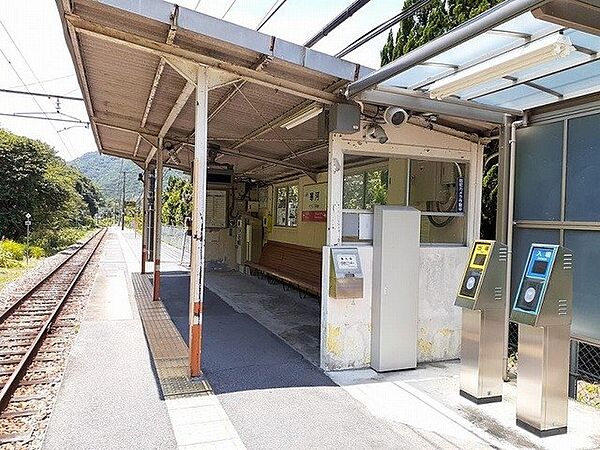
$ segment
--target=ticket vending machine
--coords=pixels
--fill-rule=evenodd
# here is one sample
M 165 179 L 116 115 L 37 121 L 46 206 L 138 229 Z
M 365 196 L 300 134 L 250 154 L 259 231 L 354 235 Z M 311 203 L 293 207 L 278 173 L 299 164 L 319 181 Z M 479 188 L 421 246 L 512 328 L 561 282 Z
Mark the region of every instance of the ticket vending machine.
M 572 272 L 573 256 L 570 250 L 558 245 L 542 244 L 532 244 L 511 312 L 510 319 L 519 324 L 517 395 L 517 425 L 541 437 L 567 433 L 567 428 L 570 326 L 572 319 Z
M 502 400 L 503 382 L 503 359 L 505 351 L 503 344 L 505 317 L 505 298 L 504 291 L 508 251 L 504 244 L 494 241 L 479 240 L 474 242 L 456 300 L 455 305 L 463 308 L 462 315 L 460 387 L 460 395 L 478 404 L 497 402 Z

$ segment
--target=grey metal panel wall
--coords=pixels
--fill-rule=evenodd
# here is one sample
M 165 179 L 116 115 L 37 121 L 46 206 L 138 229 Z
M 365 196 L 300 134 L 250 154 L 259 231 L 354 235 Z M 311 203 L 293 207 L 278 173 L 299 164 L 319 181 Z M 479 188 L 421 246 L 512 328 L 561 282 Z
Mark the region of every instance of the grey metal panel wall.
M 561 204 L 561 172 L 562 162 L 563 128 L 561 122 L 523 128 L 518 131 L 517 140 L 515 190 L 515 220 L 559 220 Z
M 573 309 L 573 323 L 571 332 L 573 337 L 600 344 L 600 259 L 600 140 L 597 135 L 600 128 L 600 113 L 583 104 L 580 109 L 558 110 L 531 117 L 532 125 L 518 131 L 517 142 L 515 201 L 515 219 L 517 223 L 513 248 L 513 295 L 522 272 L 529 245 L 533 242 L 560 243 L 574 251 Z

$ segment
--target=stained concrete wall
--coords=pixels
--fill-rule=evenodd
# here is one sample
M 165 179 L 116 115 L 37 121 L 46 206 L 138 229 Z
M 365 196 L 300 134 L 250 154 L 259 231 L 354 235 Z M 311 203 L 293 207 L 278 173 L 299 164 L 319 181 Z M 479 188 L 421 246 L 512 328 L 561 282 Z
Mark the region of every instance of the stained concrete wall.
M 437 246 L 421 246 L 420 253 L 419 296 L 418 307 L 418 362 L 426 362 L 439 361 L 460 358 L 461 309 L 454 306 L 457 291 L 464 268 L 469 255 L 469 248 L 465 247 Z
M 469 251 L 467 246 L 442 245 L 422 245 L 420 249 L 420 263 L 418 307 L 418 321 L 417 358 L 419 362 L 453 359 L 459 357 L 461 320 L 460 309 L 453 306 L 457 288 Z M 363 300 L 346 302 L 331 298 L 327 295 L 328 279 L 329 247 L 324 247 L 324 255 L 328 260 L 324 264 L 321 336 L 321 366 L 326 370 L 337 370 L 370 366 L 370 338 L 371 330 L 370 283 L 365 291 Z M 408 157 L 419 160 L 461 161 L 470 164 L 470 169 L 481 166 L 483 158 L 481 148 L 478 144 L 468 140 L 408 124 L 399 128 L 384 127 L 389 139 L 388 143 L 382 145 L 368 140 L 362 132 L 351 135 L 334 135 L 330 143 L 348 153 L 401 159 Z M 479 226 L 481 181 L 477 170 L 469 170 L 472 176 L 468 185 L 467 210 L 467 245 L 479 234 Z M 390 176 L 395 189 L 390 204 L 405 204 L 405 189 L 401 189 L 402 183 L 406 184 L 406 165 L 397 161 L 394 166 L 390 166 Z M 361 254 L 362 266 L 372 268 L 372 260 Z M 330 200 L 330 210 L 337 210 L 340 198 Z
M 321 367 L 326 370 L 335 370 L 368 367 L 370 363 L 371 335 L 371 296 L 373 248 L 369 246 L 347 246 L 359 248 L 364 284 L 363 297 L 359 299 L 338 299 L 329 297 L 330 247 L 323 247 L 323 266 L 321 314 Z
M 418 306 L 418 324 L 417 359 L 419 363 L 455 359 L 460 357 L 461 310 L 453 305 L 456 293 L 469 253 L 469 248 L 448 246 L 421 246 L 420 251 L 420 264 Z M 373 251 L 371 246 L 358 246 L 365 279 L 364 295 L 362 299 L 345 300 L 335 299 L 328 296 L 329 282 L 329 261 L 330 247 L 323 247 L 323 285 L 321 339 L 321 367 L 326 370 L 337 370 L 369 367 L 371 360 L 371 310 Z

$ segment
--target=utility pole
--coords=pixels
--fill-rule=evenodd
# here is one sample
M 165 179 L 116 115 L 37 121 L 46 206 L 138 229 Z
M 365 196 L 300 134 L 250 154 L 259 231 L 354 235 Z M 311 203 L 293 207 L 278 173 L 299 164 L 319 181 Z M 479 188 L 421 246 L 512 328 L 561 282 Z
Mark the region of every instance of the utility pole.
M 26 213 L 25 217 L 26 217 L 25 223 L 26 227 L 26 250 L 25 254 L 26 258 L 26 265 L 29 266 L 30 241 L 30 227 L 32 223 L 31 221 L 31 217 L 32 217 L 30 213 Z
M 123 171 L 123 175 L 122 194 L 122 214 L 121 227 L 122 231 L 124 230 L 125 226 L 125 190 L 126 176 L 127 172 Z

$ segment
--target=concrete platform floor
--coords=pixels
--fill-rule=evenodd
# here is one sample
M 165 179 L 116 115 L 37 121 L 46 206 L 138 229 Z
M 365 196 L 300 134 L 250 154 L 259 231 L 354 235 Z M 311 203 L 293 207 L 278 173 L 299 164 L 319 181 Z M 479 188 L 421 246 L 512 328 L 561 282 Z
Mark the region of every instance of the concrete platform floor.
M 65 374 L 50 421 L 43 448 L 48 450 L 87 449 L 162 449 L 177 448 L 167 409 L 157 387 L 143 331 L 131 290 L 131 282 L 126 261 L 116 232 L 111 231 L 108 235 L 93 288 L 81 327 L 70 354 Z
M 236 274 L 210 274 L 207 278 L 207 290 L 204 319 L 204 340 L 203 355 L 205 372 L 215 391 L 218 400 L 247 448 L 257 449 L 284 448 L 408 448 L 593 449 L 600 448 L 600 411 L 570 401 L 569 435 L 540 439 L 515 426 L 516 387 L 514 383 L 505 384 L 505 401 L 497 404 L 475 406 L 458 395 L 458 361 L 423 365 L 415 370 L 378 375 L 371 369 L 324 373 L 310 362 L 315 360 L 309 346 L 291 344 L 299 339 L 287 339 L 284 331 L 297 327 L 296 334 L 308 343 L 317 316 L 304 301 L 286 303 L 294 292 L 286 292 L 261 280 Z M 165 274 L 162 284 L 162 294 L 167 308 L 184 337 L 187 336 L 187 271 L 174 265 L 171 270 L 180 271 Z M 296 309 L 301 309 L 303 318 L 296 324 L 285 312 Z
M 436 430 L 425 430 L 379 417 L 371 412 L 367 406 L 340 387 L 328 376 L 278 337 L 247 314 L 236 310 L 210 290 L 206 290 L 203 318 L 203 363 L 204 373 L 233 425 L 246 447 L 252 449 L 361 449 L 384 448 L 409 449 L 483 449 L 491 448 L 485 440 L 466 432 L 461 435 L 447 435 Z M 172 273 L 161 279 L 161 297 L 178 328 L 183 332 L 187 330 L 187 302 L 188 274 Z

